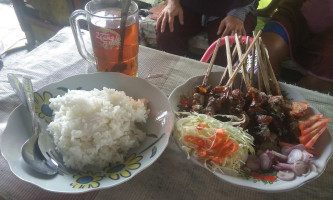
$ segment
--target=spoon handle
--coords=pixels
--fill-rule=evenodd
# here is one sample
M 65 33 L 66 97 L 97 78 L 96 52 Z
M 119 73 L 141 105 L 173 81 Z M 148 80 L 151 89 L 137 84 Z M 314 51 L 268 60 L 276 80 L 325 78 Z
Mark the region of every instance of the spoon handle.
M 26 102 L 28 106 L 32 120 L 33 130 L 33 134 L 35 134 L 39 132 L 37 131 L 39 127 L 38 124 L 38 119 L 35 113 L 34 93 L 33 90 L 31 79 L 26 77 L 23 77 L 23 81 L 22 85 L 24 93 L 26 98 Z
M 120 44 L 118 58 L 120 64 L 123 60 L 123 51 L 125 36 L 126 25 L 128 13 L 131 2 L 131 0 L 122 0 L 121 13 L 120 31 Z
M 21 84 L 19 80 L 16 75 L 10 73 L 8 74 L 7 75 L 8 79 L 11 86 L 16 94 L 24 105 L 28 108 L 28 106 L 26 102 L 25 95 L 24 95 L 22 90 L 20 86 Z

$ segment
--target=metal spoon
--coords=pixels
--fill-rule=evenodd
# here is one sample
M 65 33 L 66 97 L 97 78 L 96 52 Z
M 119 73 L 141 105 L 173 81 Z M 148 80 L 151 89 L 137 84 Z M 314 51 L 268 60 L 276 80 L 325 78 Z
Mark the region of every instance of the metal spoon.
M 123 52 L 125 36 L 126 25 L 128 13 L 131 2 L 131 0 L 122 0 L 121 4 L 122 4 L 121 9 L 121 13 L 120 32 L 120 42 L 118 58 L 118 63 L 111 69 L 114 71 L 122 72 L 123 71 L 126 69 L 126 63 L 123 63 Z
M 29 78 L 23 77 L 23 86 L 20 82 L 17 77 L 13 74 L 8 74 L 7 76 L 10 83 L 15 92 L 25 106 L 27 107 L 32 119 L 32 127 L 33 135 L 22 145 L 21 151 L 22 157 L 27 164 L 34 170 L 39 173 L 47 175 L 55 175 L 58 171 L 58 167 L 54 164 L 46 160 L 41 153 L 37 143 L 38 135 L 40 131 L 40 126 L 38 122 L 38 119 L 35 113 L 34 100 L 34 96 L 31 81 Z

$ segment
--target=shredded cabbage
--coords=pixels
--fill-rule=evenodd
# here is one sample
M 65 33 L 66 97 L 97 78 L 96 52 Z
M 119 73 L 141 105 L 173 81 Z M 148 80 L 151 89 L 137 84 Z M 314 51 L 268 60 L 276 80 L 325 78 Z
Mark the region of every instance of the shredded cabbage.
M 223 122 L 210 116 L 203 114 L 184 112 L 179 112 L 175 114 L 183 117 L 179 117 L 175 124 L 175 130 L 174 134 L 175 138 L 179 141 L 181 147 L 188 155 L 188 160 L 191 156 L 198 160 L 198 157 L 196 153 L 197 150 L 196 145 L 184 141 L 184 137 L 188 135 L 199 137 L 206 139 L 216 136 L 215 130 L 220 128 L 224 129 L 226 134 L 228 134 L 231 140 L 239 145 L 238 149 L 234 153 L 229 156 L 225 158 L 221 164 L 215 163 L 217 162 L 212 162 L 207 159 L 203 161 L 204 166 L 208 169 L 214 171 L 218 170 L 223 173 L 230 170 L 233 172 L 238 173 L 241 171 L 241 167 L 245 164 L 248 156 L 248 153 L 255 154 L 255 149 L 254 151 L 253 144 L 254 138 L 248 133 L 238 126 L 243 120 L 235 116 L 229 115 L 219 115 L 231 119 L 227 122 Z M 198 131 L 197 125 L 200 123 L 204 123 L 208 126 Z

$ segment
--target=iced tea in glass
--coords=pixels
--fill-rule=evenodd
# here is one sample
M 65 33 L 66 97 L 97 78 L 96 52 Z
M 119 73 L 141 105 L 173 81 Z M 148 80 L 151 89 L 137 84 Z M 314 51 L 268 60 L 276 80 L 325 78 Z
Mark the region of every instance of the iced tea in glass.
M 138 29 L 138 7 L 135 2 L 131 2 L 128 14 L 125 28 L 123 48 L 122 51 L 124 55 L 120 56 L 121 34 L 120 26 L 121 18 L 121 2 L 109 0 L 100 1 L 94 0 L 87 3 L 84 10 L 78 10 L 73 12 L 70 19 L 71 25 L 78 49 L 83 58 L 95 64 L 98 71 L 103 72 L 120 72 L 128 75 L 135 76 L 137 75 L 138 67 L 138 52 L 139 48 Z M 80 31 L 79 20 L 87 20 L 94 55 L 92 55 L 85 49 L 83 40 Z

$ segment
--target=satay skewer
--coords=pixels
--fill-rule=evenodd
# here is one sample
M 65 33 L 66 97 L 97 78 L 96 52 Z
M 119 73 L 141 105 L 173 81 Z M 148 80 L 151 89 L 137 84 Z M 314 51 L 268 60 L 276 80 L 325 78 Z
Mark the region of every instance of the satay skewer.
M 226 85 L 227 86 L 231 86 L 234 80 L 237 75 L 238 72 L 247 58 L 248 55 L 253 48 L 254 48 L 255 44 L 255 43 L 259 38 L 261 34 L 261 29 L 253 40 L 249 47 L 242 58 L 239 62 L 238 65 L 234 71 L 232 75 L 229 79 Z
M 258 66 L 260 73 L 260 77 L 258 73 L 258 78 L 262 78 L 265 89 L 267 94 L 271 94 L 271 91 L 269 81 L 267 69 L 267 65 L 266 67 L 264 60 L 262 56 L 262 52 L 260 46 L 259 41 L 258 39 L 255 43 L 255 47 L 257 52 L 257 57 L 259 62 Z M 253 33 L 254 35 L 256 34 L 254 33 Z
M 249 36 L 246 37 L 245 47 L 245 51 L 246 51 L 249 45 Z
M 210 75 L 213 65 L 215 61 L 218 50 L 220 45 L 221 39 L 222 38 L 219 38 L 215 47 L 210 63 L 208 68 L 206 72 L 206 74 L 203 80 L 202 86 L 205 87 L 206 87 L 209 75 Z
M 253 86 L 254 82 L 254 78 L 255 62 L 255 50 L 253 47 L 251 54 L 252 54 L 251 61 L 250 77 L 250 85 Z
M 227 65 L 229 76 L 230 78 L 232 74 L 233 73 L 233 69 L 232 58 L 230 50 L 229 37 L 227 36 L 225 36 L 225 43 L 227 58 Z
M 220 80 L 219 85 L 222 86 L 223 82 L 226 77 L 228 70 L 228 68 L 226 67 L 222 76 Z M 234 46 L 231 57 L 232 63 L 235 58 L 237 53 L 237 47 L 235 44 Z M 227 50 L 227 45 L 226 48 Z M 227 51 L 226 53 L 228 53 Z
M 237 54 L 237 48 L 235 44 L 232 52 L 232 60 L 233 62 Z
M 243 79 L 245 83 L 245 85 L 247 89 L 247 91 L 250 87 L 249 79 L 246 67 L 246 62 L 244 62 L 244 64 L 242 66 L 242 71 Z M 238 39 L 237 34 L 235 34 L 235 38 L 236 44 L 238 55 L 239 60 L 243 59 L 241 58 L 243 57 L 241 48 L 239 38 Z
M 263 91 L 263 90 L 262 75 L 260 70 L 258 69 L 257 75 L 258 87 L 259 91 Z M 258 65 L 259 67 L 259 64 Z
M 272 66 L 269 59 L 268 54 L 264 46 L 262 39 L 260 37 L 259 42 L 259 43 L 264 55 L 264 58 L 266 62 L 268 69 L 269 74 L 272 80 L 274 86 L 277 93 L 277 95 L 281 95 L 281 92 L 279 84 L 277 80 Z
M 227 74 L 228 70 L 228 68 L 225 68 L 225 69 L 220 80 L 219 85 L 220 86 L 222 86 L 224 80 Z

